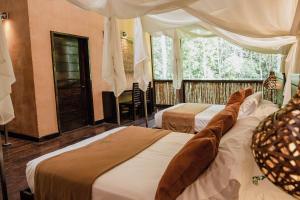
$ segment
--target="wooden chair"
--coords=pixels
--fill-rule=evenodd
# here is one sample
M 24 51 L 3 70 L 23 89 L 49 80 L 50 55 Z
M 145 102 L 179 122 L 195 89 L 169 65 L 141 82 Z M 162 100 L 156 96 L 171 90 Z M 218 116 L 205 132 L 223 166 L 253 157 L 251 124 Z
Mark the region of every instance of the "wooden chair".
M 130 116 L 132 116 L 133 120 L 137 120 L 136 119 L 137 112 L 141 110 L 141 106 L 143 105 L 142 98 L 142 94 L 140 89 L 139 88 L 138 83 L 133 83 L 132 90 L 132 98 L 127 101 L 123 102 L 120 102 L 120 114 L 129 113 Z
M 146 98 L 148 113 L 152 113 L 153 112 L 153 108 L 152 103 L 153 102 L 152 99 L 153 98 L 152 93 L 151 86 L 151 82 L 149 82 L 146 93 Z M 142 96 L 142 103 L 144 103 L 144 93 Z M 143 110 L 144 112 L 144 109 Z

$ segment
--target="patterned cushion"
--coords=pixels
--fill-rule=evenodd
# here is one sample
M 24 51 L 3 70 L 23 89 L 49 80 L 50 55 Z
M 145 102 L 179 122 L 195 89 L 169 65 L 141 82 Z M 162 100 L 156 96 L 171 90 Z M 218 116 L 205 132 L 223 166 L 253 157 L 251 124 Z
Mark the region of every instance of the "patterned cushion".
M 255 130 L 253 135 L 251 148 L 256 162 L 264 175 L 272 182 L 283 189 L 283 190 L 297 198 L 300 199 L 300 127 L 300 87 L 297 93 L 286 106 L 264 119 Z

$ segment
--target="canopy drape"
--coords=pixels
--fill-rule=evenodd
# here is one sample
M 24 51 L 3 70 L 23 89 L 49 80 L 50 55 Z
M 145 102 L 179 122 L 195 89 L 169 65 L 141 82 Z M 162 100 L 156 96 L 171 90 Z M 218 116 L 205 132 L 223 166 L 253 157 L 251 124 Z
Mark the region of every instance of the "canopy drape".
M 0 93 L 0 125 L 4 125 L 11 121 L 15 116 L 13 107 L 10 95 L 12 91 L 11 90 L 11 86 L 15 81 L 15 76 L 14 74 L 11 59 L 8 50 L 6 39 L 1 20 L 0 21 L 0 88 L 1 86 Z
M 175 10 L 188 5 L 198 0 L 146 0 L 142 1 L 138 0 L 67 0 L 70 2 L 84 9 L 89 10 L 95 11 L 105 16 L 109 17 L 113 16 L 122 19 L 128 19 L 143 16 L 150 13 L 154 14 L 155 13 L 163 13 L 168 11 Z
M 173 40 L 173 78 L 173 85 L 174 89 L 180 89 L 182 85 L 183 75 L 182 63 L 181 44 L 180 37 L 178 31 L 175 29 L 173 32 L 172 36 Z
M 136 18 L 135 21 L 135 28 L 134 32 L 135 38 L 134 46 L 134 80 L 139 83 L 139 86 L 141 90 L 146 91 L 148 87 L 149 82 L 151 82 L 152 78 L 152 72 L 151 67 L 149 61 L 149 55 L 146 41 L 145 40 L 145 35 L 140 18 Z
M 117 19 L 114 17 L 105 17 L 104 26 L 104 42 L 103 47 L 102 76 L 105 81 L 112 87 L 115 96 L 118 97 L 126 88 L 127 83 L 125 73 L 121 46 L 120 31 L 118 25 Z
M 120 18 L 130 18 L 143 16 L 142 21 L 144 31 L 154 32 L 161 31 L 166 32 L 177 29 L 177 33 L 186 33 L 192 35 L 192 33 L 185 28 L 195 26 L 204 28 L 213 34 L 224 38 L 243 47 L 256 51 L 266 53 L 279 53 L 287 55 L 284 70 L 287 76 L 287 83 L 285 87 L 284 98 L 285 104 L 290 98 L 290 92 L 288 89 L 290 82 L 290 78 L 289 74 L 293 72 L 300 73 L 299 35 L 300 9 L 298 5 L 298 0 L 250 0 L 190 0 L 186 1 L 174 0 L 148 0 L 144 1 L 130 0 L 68 0 L 83 8 L 95 11 L 106 16 L 112 16 Z M 173 71 L 176 84 L 174 86 L 178 85 L 181 77 L 176 75 L 180 71 L 180 65 L 177 64 L 177 69 Z M 134 41 L 141 44 L 145 41 L 138 31 Z M 175 54 L 178 54 L 180 45 L 175 41 L 174 60 L 178 59 Z
M 221 37 L 230 42 L 250 50 L 262 53 L 279 53 L 285 55 L 289 54 L 289 61 L 285 63 L 285 69 L 282 71 L 289 75 L 292 71 L 297 72 L 297 58 L 299 54 L 295 54 L 296 48 L 298 42 L 297 37 L 292 35 L 288 36 L 275 37 L 263 38 L 258 38 L 240 35 L 223 29 L 210 24 L 205 22 L 190 15 L 183 10 L 177 10 L 166 13 L 154 15 L 148 15 L 143 17 L 143 23 L 145 30 L 153 34 L 157 34 L 159 32 L 173 38 L 174 44 L 179 39 L 175 37 L 171 30 L 175 30 L 181 34 L 176 34 L 176 37 L 204 37 L 217 36 Z M 173 80 L 174 88 L 181 84 L 182 79 L 177 76 L 176 72 L 182 72 L 182 66 L 177 65 L 177 71 L 173 73 Z M 289 84 L 287 84 L 285 90 L 285 103 L 290 99 L 290 90 L 287 88 Z M 176 56 L 179 46 L 174 45 L 174 60 L 176 60 Z M 198 34 L 192 31 L 196 29 L 204 30 Z M 290 78 L 288 78 L 286 83 L 290 82 Z M 291 47 L 292 45 L 296 45 L 292 48 Z M 186 26 L 183 25 L 185 21 Z

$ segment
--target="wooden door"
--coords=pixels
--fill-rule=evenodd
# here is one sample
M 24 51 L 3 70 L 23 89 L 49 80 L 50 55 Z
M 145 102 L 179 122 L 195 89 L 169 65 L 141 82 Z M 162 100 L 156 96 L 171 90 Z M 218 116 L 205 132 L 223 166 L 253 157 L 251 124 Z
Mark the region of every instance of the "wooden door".
M 91 89 L 88 53 L 88 40 L 84 38 L 54 33 L 52 33 L 52 52 L 56 91 L 57 110 L 59 129 L 60 127 L 60 132 L 64 132 L 86 126 L 93 122 L 92 109 Z

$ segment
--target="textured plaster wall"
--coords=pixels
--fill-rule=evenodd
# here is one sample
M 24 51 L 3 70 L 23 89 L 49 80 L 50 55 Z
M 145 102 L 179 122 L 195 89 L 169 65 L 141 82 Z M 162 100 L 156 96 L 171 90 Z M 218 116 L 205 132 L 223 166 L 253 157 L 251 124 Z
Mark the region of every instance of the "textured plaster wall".
M 36 101 L 39 137 L 41 137 L 58 131 L 56 111 L 55 95 L 53 73 L 53 69 L 51 53 L 51 46 L 50 31 L 60 32 L 70 34 L 88 37 L 89 39 L 89 50 L 93 97 L 94 112 L 95 120 L 99 120 L 103 119 L 102 102 L 101 91 L 102 93 L 101 68 L 102 57 L 103 21 L 103 17 L 95 13 L 83 10 L 64 0 L 28 0 L 28 4 L 31 42 L 32 52 L 33 71 L 35 83 L 34 88 L 36 92 Z
M 6 35 L 9 51 L 12 61 L 16 78 L 16 82 L 12 88 L 12 98 L 16 117 L 8 126 L 9 131 L 35 137 L 38 137 L 37 120 L 36 108 L 35 93 L 32 62 L 31 49 L 28 12 L 27 0 L 0 0 L 0 11 L 4 11 L 9 12 L 9 19 L 4 21 L 3 22 L 4 30 Z

